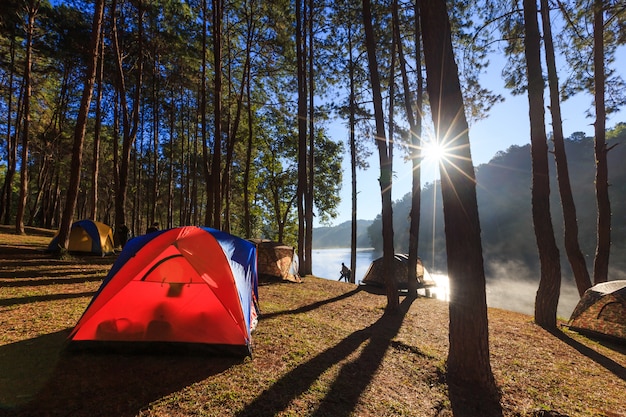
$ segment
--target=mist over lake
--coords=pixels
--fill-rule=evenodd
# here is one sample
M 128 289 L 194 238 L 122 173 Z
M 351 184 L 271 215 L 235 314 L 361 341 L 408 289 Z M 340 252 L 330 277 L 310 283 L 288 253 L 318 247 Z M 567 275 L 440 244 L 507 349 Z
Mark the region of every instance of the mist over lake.
M 487 277 L 486 293 L 488 306 L 530 315 L 534 315 L 534 305 L 538 282 L 533 282 L 528 271 L 517 268 L 519 274 L 505 273 L 497 277 Z M 319 277 L 335 281 L 339 279 L 342 262 L 350 266 L 350 248 L 333 248 L 331 249 L 314 249 L 312 263 L 313 274 Z M 578 292 L 574 284 L 565 280 L 562 285 L 557 314 L 561 318 L 568 319 L 579 300 Z M 372 261 L 380 256 L 371 248 L 357 250 L 355 281 L 358 285 L 366 273 Z M 443 300 L 448 300 L 448 284 L 446 275 L 431 272 L 431 276 L 438 284 L 438 288 L 433 289 L 433 295 Z

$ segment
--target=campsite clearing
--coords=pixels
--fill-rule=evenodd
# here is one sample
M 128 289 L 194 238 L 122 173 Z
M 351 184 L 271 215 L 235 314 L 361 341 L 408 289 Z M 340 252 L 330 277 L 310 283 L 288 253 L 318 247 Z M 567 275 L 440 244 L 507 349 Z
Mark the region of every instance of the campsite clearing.
M 354 285 L 307 276 L 302 284 L 282 282 L 262 285 L 258 291 L 262 315 L 253 338 L 254 357 L 245 359 L 201 356 L 100 354 L 69 354 L 63 350 L 66 339 L 116 258 L 95 256 L 56 258 L 43 252 L 54 232 L 28 229 L 29 236 L 14 236 L 8 226 L 0 229 L 0 416 L 306 416 L 443 416 L 476 414 L 464 407 L 464 398 L 449 397 L 444 373 L 448 342 L 448 311 L 446 302 L 421 297 L 411 303 L 401 298 L 407 309 L 406 315 L 384 316 L 385 297 L 360 290 Z M 501 393 L 502 416 L 626 416 L 626 347 L 593 341 L 567 330 L 552 335 L 533 324 L 531 316 L 490 308 L 489 313 L 491 365 Z

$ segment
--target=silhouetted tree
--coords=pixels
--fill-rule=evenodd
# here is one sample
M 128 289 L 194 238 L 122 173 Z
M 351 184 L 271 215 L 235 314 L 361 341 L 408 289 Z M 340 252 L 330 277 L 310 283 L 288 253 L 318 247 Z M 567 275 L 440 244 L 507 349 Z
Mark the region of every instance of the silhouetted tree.
M 496 387 L 490 365 L 489 352 L 487 311 L 479 216 L 477 204 L 475 175 L 470 153 L 468 127 L 464 112 L 464 106 L 457 66 L 453 54 L 450 25 L 445 0 L 432 0 L 421 3 L 420 16 L 423 34 L 424 51 L 427 79 L 427 88 L 436 136 L 448 155 L 440 164 L 440 170 L 445 226 L 448 273 L 450 284 L 450 317 L 449 336 L 450 344 L 447 365 L 449 383 L 471 388 L 477 397 L 493 399 L 496 395 Z M 489 407 L 493 405 L 492 401 L 480 401 L 481 406 Z
M 96 74 L 104 9 L 105 0 L 97 0 L 95 5 L 94 12 L 90 45 L 90 54 L 86 69 L 82 97 L 75 128 L 70 177 L 65 207 L 60 226 L 58 240 L 61 249 L 67 250 L 69 245 L 70 230 L 76 206 L 78 193 L 80 182 L 84 141 L 88 115 L 92 97 Z
M 535 302 L 535 321 L 541 326 L 547 328 L 556 328 L 556 314 L 560 292 L 561 278 L 559 251 L 555 240 L 550 211 L 550 190 L 548 160 L 548 148 L 544 117 L 544 82 L 542 74 L 539 25 L 537 18 L 537 7 L 536 0 L 524 0 L 524 26 L 525 36 L 524 40 L 528 82 L 528 93 L 531 141 L 532 181 L 532 211 L 534 230 L 539 254 L 541 269 L 541 276 Z
M 564 244 L 567 256 L 571 266 L 580 297 L 591 286 L 591 282 L 585 259 L 580 247 L 578 237 L 578 223 L 575 205 L 571 187 L 567 158 L 565 147 L 561 112 L 559 84 L 552 34 L 549 5 L 548 0 L 541 0 L 541 12 L 547 70 L 550 96 L 550 109 L 552 120 L 554 155 L 557 171 L 557 177 L 564 222 Z
M 386 138 L 381 88 L 376 51 L 376 44 L 372 22 L 371 4 L 369 0 L 362 0 L 363 18 L 366 39 L 365 40 L 372 91 L 374 112 L 376 129 L 375 140 L 378 149 L 380 172 L 379 182 L 381 191 L 382 211 L 383 263 L 384 271 L 392 271 L 394 253 L 393 234 L 393 217 L 391 196 L 392 178 L 392 161 L 389 154 L 389 145 Z M 387 311 L 394 312 L 399 309 L 399 299 L 396 278 L 388 272 L 385 276 L 385 283 L 387 299 Z

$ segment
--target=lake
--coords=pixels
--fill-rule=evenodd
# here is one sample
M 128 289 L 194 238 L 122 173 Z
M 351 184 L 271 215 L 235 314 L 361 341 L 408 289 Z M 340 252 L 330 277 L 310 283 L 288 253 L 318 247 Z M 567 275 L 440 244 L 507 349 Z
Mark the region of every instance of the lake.
M 538 283 L 512 279 L 507 271 L 503 271 L 506 275 L 499 277 L 488 277 L 486 289 L 487 302 L 488 306 L 522 313 L 534 316 L 534 304 Z M 312 252 L 312 263 L 313 275 L 335 281 L 339 279 L 342 262 L 350 266 L 350 248 L 335 248 L 333 249 L 317 249 Z M 557 314 L 561 318 L 568 319 L 580 298 L 574 284 L 565 280 L 562 285 Z M 357 284 L 363 279 L 372 261 L 380 256 L 375 254 L 373 249 L 357 249 L 355 280 Z M 445 301 L 449 300 L 448 279 L 447 275 L 431 273 L 432 279 L 437 283 L 437 287 L 432 289 L 432 296 Z

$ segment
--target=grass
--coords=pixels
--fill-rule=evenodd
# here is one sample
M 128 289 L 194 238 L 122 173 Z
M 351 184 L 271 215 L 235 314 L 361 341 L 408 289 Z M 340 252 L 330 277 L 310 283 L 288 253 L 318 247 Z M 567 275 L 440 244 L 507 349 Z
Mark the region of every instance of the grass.
M 114 258 L 86 257 L 55 258 L 43 252 L 53 233 L 29 228 L 27 237 L 14 235 L 11 228 L 0 226 L 0 416 L 396 416 L 482 415 L 464 407 L 464 399 L 451 394 L 444 375 L 448 344 L 448 308 L 445 302 L 421 297 L 411 303 L 401 298 L 408 311 L 395 317 L 383 315 L 386 297 L 358 289 L 353 285 L 307 276 L 303 284 L 269 283 L 260 286 L 261 319 L 254 335 L 254 355 L 246 359 L 197 355 L 75 354 L 65 351 L 67 337 L 112 264 Z M 626 416 L 626 349 L 622 346 L 594 341 L 564 329 L 552 334 L 533 324 L 532 317 L 499 309 L 489 309 L 491 365 L 500 391 L 500 410 L 495 415 L 512 416 Z

